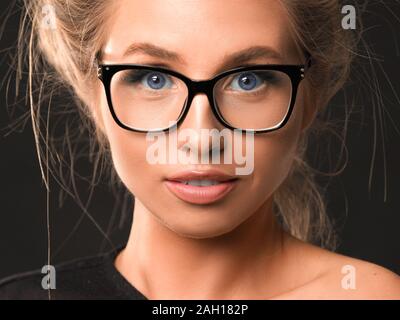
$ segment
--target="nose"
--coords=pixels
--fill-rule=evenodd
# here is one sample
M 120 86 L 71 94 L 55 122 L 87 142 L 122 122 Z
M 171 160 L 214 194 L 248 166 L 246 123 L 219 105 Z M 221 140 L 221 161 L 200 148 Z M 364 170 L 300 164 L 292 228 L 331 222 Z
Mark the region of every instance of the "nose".
M 178 138 L 178 149 L 183 152 L 192 151 L 195 155 L 202 156 L 209 155 L 208 159 L 212 159 L 211 157 L 213 152 L 221 153 L 224 149 L 224 145 L 225 141 L 220 141 L 223 139 L 212 139 L 212 133 L 220 132 L 221 130 L 226 129 L 218 120 L 213 113 L 211 108 L 209 99 L 205 93 L 198 93 L 193 99 L 185 118 L 178 129 L 178 136 L 180 136 L 182 131 L 186 131 L 181 139 Z

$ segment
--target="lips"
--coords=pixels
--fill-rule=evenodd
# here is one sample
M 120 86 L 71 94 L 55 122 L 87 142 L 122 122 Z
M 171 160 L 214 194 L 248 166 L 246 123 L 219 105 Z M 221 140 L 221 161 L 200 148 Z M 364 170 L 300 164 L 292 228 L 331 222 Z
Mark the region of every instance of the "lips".
M 215 202 L 226 196 L 237 184 L 239 179 L 234 176 L 216 170 L 196 171 L 190 170 L 192 171 L 184 171 L 168 176 L 164 182 L 166 186 L 175 196 L 184 201 L 194 204 L 207 204 Z
M 191 170 L 189 171 L 182 171 L 171 175 L 167 177 L 167 180 L 172 181 L 179 181 L 179 182 L 191 180 L 212 180 L 220 182 L 228 181 L 230 180 L 237 179 L 236 177 L 217 170 L 197 171 Z

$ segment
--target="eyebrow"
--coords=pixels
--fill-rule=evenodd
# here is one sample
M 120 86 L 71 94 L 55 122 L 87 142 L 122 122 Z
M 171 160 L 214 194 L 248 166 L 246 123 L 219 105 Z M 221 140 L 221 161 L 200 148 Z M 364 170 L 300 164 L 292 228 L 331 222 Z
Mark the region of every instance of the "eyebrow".
M 281 59 L 281 55 L 275 50 L 268 46 L 256 45 L 241 50 L 233 53 L 227 54 L 223 57 L 221 65 L 220 64 L 219 69 L 231 67 L 238 65 L 244 64 L 252 60 L 259 58 L 270 58 Z M 137 53 L 141 53 L 146 54 L 153 57 L 185 65 L 187 64 L 181 56 L 177 53 L 158 46 L 151 43 L 142 42 L 140 43 L 134 43 L 130 45 L 123 55 L 123 57 Z

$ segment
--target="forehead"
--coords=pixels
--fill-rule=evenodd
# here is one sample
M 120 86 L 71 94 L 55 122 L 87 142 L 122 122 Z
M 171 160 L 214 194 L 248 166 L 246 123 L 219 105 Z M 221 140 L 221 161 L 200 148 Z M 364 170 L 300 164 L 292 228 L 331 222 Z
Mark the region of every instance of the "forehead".
M 135 0 L 121 0 L 114 3 L 114 12 L 109 22 L 109 26 L 104 48 L 104 60 L 128 61 L 132 57 L 123 57 L 126 51 L 132 43 L 150 42 L 156 45 L 177 53 L 182 57 L 180 64 L 206 66 L 220 63 L 221 57 L 251 46 L 267 46 L 281 54 L 281 62 L 297 64 L 295 46 L 290 30 L 288 17 L 279 0 L 231 0 L 227 1 L 211 0 L 153 0 L 149 1 Z

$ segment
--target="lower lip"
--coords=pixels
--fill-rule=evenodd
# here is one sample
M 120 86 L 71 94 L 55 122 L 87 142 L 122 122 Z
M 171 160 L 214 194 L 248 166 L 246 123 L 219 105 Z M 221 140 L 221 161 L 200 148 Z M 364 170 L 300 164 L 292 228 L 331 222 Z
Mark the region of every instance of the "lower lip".
M 164 182 L 169 190 L 180 199 L 190 203 L 197 204 L 208 204 L 216 201 L 222 198 L 228 194 L 235 186 L 238 180 L 233 180 L 222 182 L 216 185 L 208 186 L 197 186 L 187 185 L 183 183 L 175 181 L 167 180 Z

